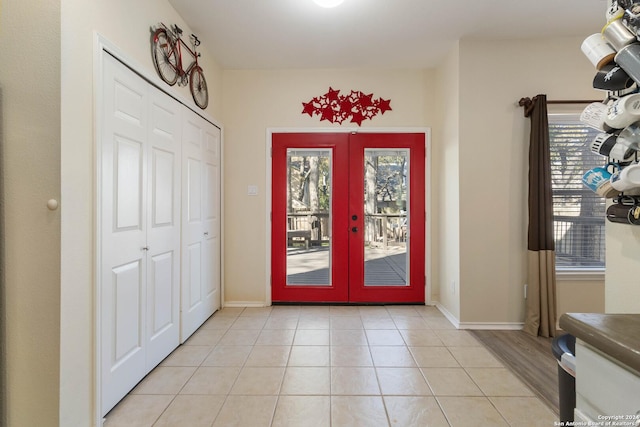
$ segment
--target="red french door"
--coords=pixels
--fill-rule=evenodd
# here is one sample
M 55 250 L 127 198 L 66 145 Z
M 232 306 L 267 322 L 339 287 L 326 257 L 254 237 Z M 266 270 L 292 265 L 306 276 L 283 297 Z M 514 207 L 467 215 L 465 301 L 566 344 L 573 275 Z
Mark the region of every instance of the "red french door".
M 271 244 L 272 302 L 424 303 L 425 292 L 425 139 L 422 133 L 278 133 L 272 137 L 272 237 Z

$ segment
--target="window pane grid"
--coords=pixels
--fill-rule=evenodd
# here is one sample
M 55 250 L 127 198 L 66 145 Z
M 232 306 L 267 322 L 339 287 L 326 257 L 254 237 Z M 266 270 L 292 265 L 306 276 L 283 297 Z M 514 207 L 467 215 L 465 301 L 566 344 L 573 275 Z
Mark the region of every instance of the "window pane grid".
M 549 125 L 553 206 L 554 220 L 554 237 L 556 249 L 556 267 L 560 269 L 583 269 L 604 268 L 605 256 L 605 237 L 604 233 L 605 215 L 605 199 L 588 189 L 582 182 L 582 176 L 587 170 L 606 164 L 606 158 L 592 152 L 588 146 L 599 131 L 588 127 L 576 120 L 559 119 L 555 120 L 550 115 Z

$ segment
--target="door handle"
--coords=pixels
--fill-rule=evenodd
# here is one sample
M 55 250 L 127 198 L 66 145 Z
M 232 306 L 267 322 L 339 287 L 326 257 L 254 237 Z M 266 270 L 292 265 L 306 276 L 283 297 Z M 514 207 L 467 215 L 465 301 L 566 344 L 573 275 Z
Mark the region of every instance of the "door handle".
M 358 229 L 357 227 L 353 227 L 352 226 L 351 231 L 355 233 L 356 231 L 357 233 Z

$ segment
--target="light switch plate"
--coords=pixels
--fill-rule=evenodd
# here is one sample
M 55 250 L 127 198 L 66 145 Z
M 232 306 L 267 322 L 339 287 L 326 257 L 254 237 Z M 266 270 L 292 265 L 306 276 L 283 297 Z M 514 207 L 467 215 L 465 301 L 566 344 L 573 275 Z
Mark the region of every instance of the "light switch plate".
M 247 188 L 247 195 L 250 196 L 257 196 L 258 194 L 258 187 L 255 185 L 249 185 Z

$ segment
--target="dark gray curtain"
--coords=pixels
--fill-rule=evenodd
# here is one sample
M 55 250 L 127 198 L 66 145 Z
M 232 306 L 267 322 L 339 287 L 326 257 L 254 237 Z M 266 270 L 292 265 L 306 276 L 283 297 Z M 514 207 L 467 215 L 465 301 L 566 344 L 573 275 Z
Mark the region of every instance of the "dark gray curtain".
M 537 95 L 532 99 L 526 98 L 520 99 L 520 105 L 525 108 L 525 116 L 531 119 L 529 155 L 529 184 L 528 203 L 529 215 L 528 238 L 528 288 L 526 304 L 524 331 L 535 336 L 552 337 L 556 335 L 556 295 L 555 250 L 553 230 L 552 187 L 551 178 L 548 121 L 546 95 Z

